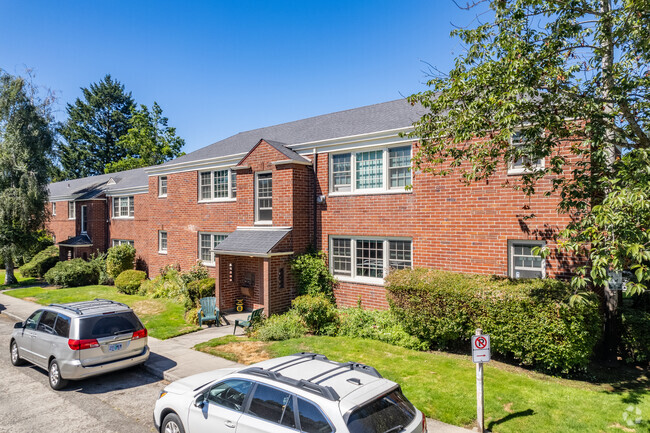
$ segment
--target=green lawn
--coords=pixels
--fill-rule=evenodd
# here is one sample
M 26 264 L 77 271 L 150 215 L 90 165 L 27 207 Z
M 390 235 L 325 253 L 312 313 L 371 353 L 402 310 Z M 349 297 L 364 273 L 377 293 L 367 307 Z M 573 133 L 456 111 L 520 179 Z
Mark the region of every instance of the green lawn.
M 15 269 L 14 274 L 17 280 L 18 280 L 18 284 L 8 285 L 4 285 L 6 271 L 2 268 L 0 271 L 0 289 L 18 287 L 20 287 L 32 284 L 37 283 L 37 279 L 30 277 L 23 277 L 18 269 Z
M 108 286 L 95 285 L 79 287 L 56 289 L 34 287 L 10 290 L 4 293 L 17 298 L 29 300 L 41 304 L 76 302 L 98 298 L 108 299 L 124 303 L 132 307 L 147 328 L 150 335 L 155 338 L 164 339 L 195 331 L 198 327 L 185 321 L 184 316 L 184 306 L 173 300 L 165 299 L 153 299 L 136 295 L 127 295 L 119 293 L 114 287 Z
M 626 375 L 618 374 L 626 379 L 617 383 L 593 383 L 555 378 L 497 362 L 491 362 L 485 366 L 485 399 L 486 425 L 492 432 L 545 432 L 648 432 L 650 413 L 650 385 L 646 371 L 629 369 Z M 334 360 L 343 362 L 352 360 L 374 366 L 387 378 L 400 383 L 407 397 L 429 417 L 460 426 L 472 426 L 476 419 L 475 366 L 468 357 L 437 352 L 419 352 L 371 340 L 336 337 L 307 337 L 303 338 L 271 343 L 265 349 L 276 357 L 303 351 L 322 353 Z M 627 408 L 641 410 L 644 423 L 630 429 L 622 416 Z M 217 340 L 212 340 L 212 344 L 222 344 Z

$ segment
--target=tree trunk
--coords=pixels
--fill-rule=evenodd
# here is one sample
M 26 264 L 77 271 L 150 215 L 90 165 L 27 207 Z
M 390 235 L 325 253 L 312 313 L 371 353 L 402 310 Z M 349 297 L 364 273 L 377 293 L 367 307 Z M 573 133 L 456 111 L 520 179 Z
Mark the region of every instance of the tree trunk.
M 5 261 L 5 271 L 6 271 L 4 284 L 7 285 L 11 284 L 15 284 L 18 282 L 14 274 L 14 266 L 13 259 L 8 257 Z

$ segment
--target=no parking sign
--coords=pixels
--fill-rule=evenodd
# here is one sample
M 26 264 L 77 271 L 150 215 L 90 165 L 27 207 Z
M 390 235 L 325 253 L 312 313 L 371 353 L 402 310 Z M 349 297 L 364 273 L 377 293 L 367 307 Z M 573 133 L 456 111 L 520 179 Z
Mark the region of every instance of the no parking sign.
M 491 358 L 490 353 L 490 335 L 474 335 L 471 337 L 472 355 L 472 359 L 474 363 L 478 363 L 489 362 Z

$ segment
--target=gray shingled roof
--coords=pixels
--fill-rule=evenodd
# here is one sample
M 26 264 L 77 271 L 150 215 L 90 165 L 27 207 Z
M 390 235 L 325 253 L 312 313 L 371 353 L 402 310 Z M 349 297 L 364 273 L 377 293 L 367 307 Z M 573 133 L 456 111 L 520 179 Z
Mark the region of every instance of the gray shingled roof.
M 61 246 L 76 247 L 85 247 L 92 246 L 92 242 L 88 235 L 82 234 L 57 243 Z
M 420 106 L 411 106 L 404 98 L 393 101 L 332 113 L 273 126 L 242 132 L 180 157 L 166 163 L 161 166 L 173 164 L 190 162 L 205 159 L 249 152 L 262 138 L 286 145 L 296 144 L 400 128 L 411 126 L 416 121 L 424 114 L 425 110 Z
M 285 143 L 282 143 L 271 140 L 264 139 L 264 141 L 280 152 L 284 155 L 291 160 L 295 161 L 311 163 L 310 159 L 305 158 L 294 151 L 286 147 Z
M 125 188 L 140 187 L 148 186 L 148 177 L 143 168 L 140 168 L 121 172 L 106 174 L 52 183 L 48 185 L 49 197 L 71 197 L 76 200 L 81 200 L 95 197 L 103 192 L 109 192 L 112 190 L 120 190 Z M 106 184 L 110 179 L 114 179 L 117 183 L 109 185 Z
M 282 229 L 237 229 L 215 247 L 213 251 L 218 254 L 238 253 L 256 255 L 266 255 L 292 230 Z

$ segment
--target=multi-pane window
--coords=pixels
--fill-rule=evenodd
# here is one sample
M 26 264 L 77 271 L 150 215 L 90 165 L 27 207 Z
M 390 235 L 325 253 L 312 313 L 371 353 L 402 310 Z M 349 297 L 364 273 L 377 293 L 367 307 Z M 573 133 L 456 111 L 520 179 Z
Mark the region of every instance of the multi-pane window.
M 412 268 L 412 244 L 411 240 L 402 239 L 364 238 L 332 237 L 330 241 L 330 260 L 332 273 L 336 276 L 365 279 L 381 279 L 392 269 Z
M 544 163 L 542 158 L 535 161 L 532 161 L 530 157 L 523 155 L 511 162 L 508 171 L 509 174 L 518 174 L 525 173 L 538 168 L 542 168 Z M 511 138 L 511 145 L 516 148 L 526 151 L 526 137 L 522 131 L 516 131 Z
M 117 246 L 125 244 L 130 244 L 128 245 L 134 246 L 134 241 L 132 240 L 117 239 L 113 239 L 112 242 L 112 246 Z
M 215 260 L 214 257 L 214 253 L 212 250 L 228 236 L 227 234 L 211 233 L 199 233 L 199 259 L 205 264 L 214 264 Z
M 164 253 L 168 252 L 167 251 L 167 232 L 165 231 L 159 231 L 158 234 L 158 248 L 159 252 Z
M 257 174 L 256 203 L 257 212 L 256 217 L 256 221 L 271 222 L 272 220 L 272 174 L 270 173 Z
M 73 201 L 69 201 L 68 204 L 68 219 L 75 219 L 76 217 L 75 206 L 75 202 Z
M 134 197 L 132 196 L 124 197 L 113 197 L 113 218 L 119 218 L 134 217 Z
M 331 176 L 330 180 L 332 193 L 361 192 L 367 191 L 372 192 L 378 192 L 392 190 L 402 190 L 411 185 L 411 145 L 384 149 L 337 154 L 331 155 Z
M 160 176 L 159 179 L 159 197 L 167 197 L 167 176 Z
M 523 241 L 508 240 L 509 258 L 509 276 L 512 278 L 545 278 L 545 260 L 532 252 L 535 247 L 542 247 L 546 244 L 542 241 Z
M 204 201 L 228 199 L 236 198 L 236 177 L 234 176 L 235 172 L 229 169 L 204 172 L 199 173 L 199 200 Z
M 56 203 L 53 202 L 52 205 L 52 215 L 55 216 L 56 216 Z

